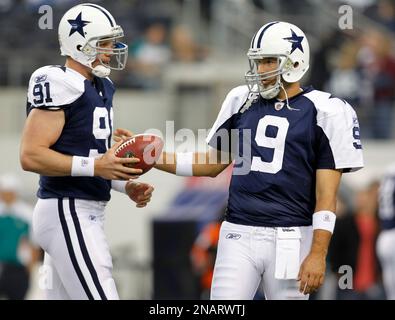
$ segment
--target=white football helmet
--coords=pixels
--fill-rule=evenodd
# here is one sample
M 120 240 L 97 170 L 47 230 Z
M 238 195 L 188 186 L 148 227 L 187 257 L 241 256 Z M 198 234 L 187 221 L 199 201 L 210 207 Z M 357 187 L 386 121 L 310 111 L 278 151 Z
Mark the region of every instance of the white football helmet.
M 124 33 L 121 26 L 117 25 L 112 15 L 104 8 L 95 4 L 85 3 L 73 7 L 66 12 L 60 21 L 58 30 L 61 53 L 62 56 L 68 56 L 82 64 L 92 69 L 92 73 L 99 77 L 107 77 L 110 73 L 111 69 L 118 70 L 125 69 L 128 51 L 128 46 L 121 42 L 117 42 L 118 39 L 123 37 Z M 111 60 L 110 64 L 106 64 L 99 58 L 100 64 L 93 68 L 92 64 L 98 56 L 98 54 L 106 54 L 111 56 Z M 104 41 L 113 41 L 113 48 L 103 48 L 98 45 Z
M 309 59 L 310 53 L 308 41 L 303 31 L 296 26 L 286 22 L 271 22 L 264 25 L 257 31 L 252 39 L 250 47 L 247 54 L 249 60 L 250 70 L 246 72 L 245 77 L 250 92 L 259 92 L 262 97 L 266 99 L 271 99 L 277 96 L 282 86 L 282 79 L 289 83 L 296 82 L 300 80 L 309 68 Z M 278 59 L 278 68 L 272 71 L 263 73 L 258 73 L 258 61 L 268 57 L 274 57 Z M 277 76 L 276 84 L 267 87 L 262 85 L 262 81 L 273 77 Z

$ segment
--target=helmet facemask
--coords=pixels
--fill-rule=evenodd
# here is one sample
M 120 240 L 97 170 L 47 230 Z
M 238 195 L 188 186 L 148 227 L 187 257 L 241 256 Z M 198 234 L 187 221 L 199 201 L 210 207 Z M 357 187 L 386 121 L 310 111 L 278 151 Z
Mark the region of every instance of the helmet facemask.
M 109 75 L 111 70 L 123 70 L 126 66 L 127 59 L 128 53 L 128 46 L 124 43 L 117 41 L 124 36 L 121 26 L 115 26 L 113 30 L 112 34 L 107 36 L 93 37 L 88 40 L 85 45 L 81 48 L 81 52 L 85 54 L 90 61 L 89 65 L 92 69 L 93 74 L 100 77 L 105 77 Z M 102 54 L 110 56 L 110 60 L 109 63 L 104 62 L 101 56 Z M 113 43 L 112 47 L 104 47 L 100 45 L 105 42 L 111 42 Z M 95 67 L 92 67 L 92 63 L 97 59 L 99 60 L 99 65 Z
M 286 72 L 292 67 L 292 63 L 287 55 L 271 55 L 259 54 L 250 50 L 248 54 L 249 61 L 249 65 L 250 69 L 246 72 L 245 77 L 246 82 L 250 92 L 258 93 L 265 99 L 270 99 L 274 98 L 279 94 L 282 84 L 282 75 Z M 262 73 L 258 72 L 259 61 L 265 58 L 277 58 L 277 68 L 273 70 L 266 72 Z M 277 77 L 275 84 L 265 86 L 262 81 L 274 78 L 272 77 Z

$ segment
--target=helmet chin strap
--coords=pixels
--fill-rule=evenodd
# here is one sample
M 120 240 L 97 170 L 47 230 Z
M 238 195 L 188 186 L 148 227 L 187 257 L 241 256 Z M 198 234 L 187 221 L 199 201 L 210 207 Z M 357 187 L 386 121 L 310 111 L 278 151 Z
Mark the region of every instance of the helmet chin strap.
M 280 90 L 280 86 L 277 84 L 275 85 L 273 85 L 272 88 L 268 89 L 263 92 L 261 92 L 261 96 L 265 99 L 270 99 L 274 98 L 279 94 Z
M 281 84 L 280 75 L 278 75 L 276 83 L 269 88 L 265 90 L 260 92 L 260 95 L 265 99 L 271 99 L 276 97 L 279 93 Z
M 102 78 L 108 77 L 110 75 L 111 69 L 106 67 L 103 65 L 100 64 L 93 68 L 92 69 L 92 73 L 96 76 Z

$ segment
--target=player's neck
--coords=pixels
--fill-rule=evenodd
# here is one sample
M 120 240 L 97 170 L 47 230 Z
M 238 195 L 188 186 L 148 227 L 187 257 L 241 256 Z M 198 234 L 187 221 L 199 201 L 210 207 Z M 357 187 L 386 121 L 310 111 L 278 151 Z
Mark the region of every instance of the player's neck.
M 87 79 L 91 81 L 93 80 L 93 75 L 90 69 L 89 68 L 70 58 L 67 58 L 66 61 L 65 66 L 79 73 Z
M 299 82 L 294 82 L 296 83 L 284 83 L 284 89 L 286 90 L 287 96 L 286 95 L 284 91 L 284 90 L 281 89 L 278 96 L 276 97 L 280 100 L 285 100 L 287 97 L 288 95 L 288 99 L 298 94 L 302 91 L 303 91 L 301 87 Z

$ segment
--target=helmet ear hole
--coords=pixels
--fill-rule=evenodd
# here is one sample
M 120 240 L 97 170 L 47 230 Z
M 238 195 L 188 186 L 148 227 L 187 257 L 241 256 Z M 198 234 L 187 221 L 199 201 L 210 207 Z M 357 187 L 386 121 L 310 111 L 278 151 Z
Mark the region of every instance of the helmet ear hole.
M 294 68 L 297 68 L 299 66 L 299 62 L 295 62 L 293 65 Z
M 78 51 L 81 51 L 82 45 L 77 45 L 76 48 Z

